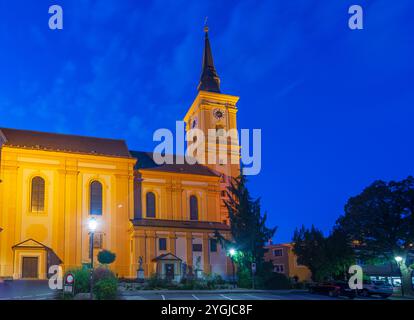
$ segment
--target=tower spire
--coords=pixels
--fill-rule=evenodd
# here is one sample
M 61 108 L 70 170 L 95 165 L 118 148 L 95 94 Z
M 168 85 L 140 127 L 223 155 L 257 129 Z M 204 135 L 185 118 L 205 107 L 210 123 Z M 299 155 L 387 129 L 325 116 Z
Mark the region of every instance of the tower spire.
M 219 78 L 215 68 L 209 39 L 208 34 L 209 29 L 207 23 L 207 19 L 206 17 L 204 29 L 205 37 L 205 42 L 203 56 L 202 71 L 199 85 L 198 86 L 198 90 L 220 93 L 220 78 Z

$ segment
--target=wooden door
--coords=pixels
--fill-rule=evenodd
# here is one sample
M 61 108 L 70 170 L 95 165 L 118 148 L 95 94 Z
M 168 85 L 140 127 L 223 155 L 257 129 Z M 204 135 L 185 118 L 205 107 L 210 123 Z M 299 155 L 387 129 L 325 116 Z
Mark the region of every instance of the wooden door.
M 38 257 L 23 257 L 22 264 L 22 278 L 38 278 Z

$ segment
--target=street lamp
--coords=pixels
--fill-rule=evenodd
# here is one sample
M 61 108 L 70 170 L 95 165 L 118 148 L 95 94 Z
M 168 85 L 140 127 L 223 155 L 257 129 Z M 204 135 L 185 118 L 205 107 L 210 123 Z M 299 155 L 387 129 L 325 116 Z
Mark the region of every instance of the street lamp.
M 401 256 L 397 256 L 394 258 L 398 264 L 402 262 L 403 258 Z
M 232 265 L 233 281 L 233 285 L 234 289 L 236 287 L 235 270 L 234 257 L 236 254 L 237 253 L 235 249 L 234 248 L 230 248 L 228 252 L 229 255 L 231 259 Z
M 394 258 L 397 263 L 398 266 L 400 271 L 401 281 L 401 295 L 404 296 L 403 281 L 403 277 L 401 269 L 401 266 L 403 259 L 401 256 L 395 256 Z
M 92 280 L 93 274 L 93 270 L 94 256 L 93 252 L 94 246 L 94 234 L 96 230 L 98 225 L 97 220 L 93 217 L 91 217 L 88 221 L 88 227 L 90 238 L 90 257 L 91 261 L 90 266 L 91 270 L 90 281 L 90 298 L 92 301 L 93 297 L 93 278 Z

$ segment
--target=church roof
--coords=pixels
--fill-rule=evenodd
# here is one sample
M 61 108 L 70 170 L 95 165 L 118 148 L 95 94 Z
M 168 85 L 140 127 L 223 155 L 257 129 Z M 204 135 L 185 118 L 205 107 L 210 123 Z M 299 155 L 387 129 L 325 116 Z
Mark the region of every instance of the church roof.
M 128 148 L 124 140 L 120 140 L 110 139 L 71 135 L 22 130 L 4 128 L 0 128 L 0 137 L 3 137 L 3 145 L 14 147 L 39 150 L 86 154 L 119 157 L 131 158 Z
M 159 165 L 155 162 L 153 158 L 154 156 L 152 152 L 134 151 L 130 151 L 130 153 L 133 157 L 138 159 L 138 160 L 135 166 L 135 170 L 144 169 L 150 171 L 155 171 L 176 173 L 189 174 L 212 176 L 218 177 L 220 175 L 212 170 L 206 166 L 197 163 L 193 164 L 188 164 L 184 156 L 173 155 L 174 164 L 165 164 Z M 183 164 L 179 164 L 176 162 L 184 162 Z
M 200 81 L 198 86 L 198 90 L 220 93 L 220 80 L 216 71 L 214 64 L 212 52 L 208 34 L 208 27 L 206 26 L 204 30 L 205 32 L 205 42 L 203 55 L 202 70 Z

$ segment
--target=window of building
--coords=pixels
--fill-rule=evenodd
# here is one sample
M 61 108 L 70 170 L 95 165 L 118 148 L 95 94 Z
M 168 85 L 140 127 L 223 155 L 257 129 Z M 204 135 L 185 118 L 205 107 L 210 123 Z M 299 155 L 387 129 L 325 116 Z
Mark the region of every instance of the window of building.
M 196 196 L 192 195 L 191 197 L 190 195 L 190 220 L 198 220 L 198 200 Z
M 35 177 L 32 179 L 31 194 L 31 211 L 34 212 L 43 212 L 45 209 L 45 181 L 43 178 L 39 177 Z
M 217 240 L 215 239 L 210 239 L 210 252 L 217 252 Z
M 167 239 L 165 238 L 159 238 L 159 250 L 167 250 Z
M 283 255 L 283 249 L 274 249 L 273 251 L 273 255 L 276 257 L 282 257 Z
M 90 185 L 90 215 L 102 215 L 103 197 L 103 189 L 102 184 L 98 181 L 93 181 Z
M 280 264 L 276 264 L 278 265 L 274 265 L 274 272 L 279 273 L 284 273 L 284 265 Z
M 146 195 L 146 216 L 151 218 L 155 218 L 156 214 L 156 209 L 155 194 L 152 192 L 148 192 Z
M 202 244 L 193 244 L 193 252 L 202 252 Z

